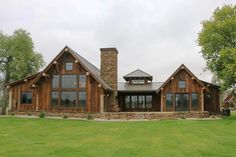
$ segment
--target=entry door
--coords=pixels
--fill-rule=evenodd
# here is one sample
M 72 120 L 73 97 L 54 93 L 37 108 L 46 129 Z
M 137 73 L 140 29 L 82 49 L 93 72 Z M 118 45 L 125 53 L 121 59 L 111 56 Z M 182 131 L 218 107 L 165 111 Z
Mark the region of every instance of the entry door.
M 175 97 L 175 111 L 189 111 L 189 94 L 176 94 Z

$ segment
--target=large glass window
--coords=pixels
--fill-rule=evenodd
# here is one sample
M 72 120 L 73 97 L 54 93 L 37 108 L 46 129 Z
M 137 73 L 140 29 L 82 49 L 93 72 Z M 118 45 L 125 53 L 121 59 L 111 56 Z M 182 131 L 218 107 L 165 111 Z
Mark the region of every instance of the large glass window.
M 131 96 L 131 108 L 137 108 L 138 101 L 138 97 L 136 96 Z
M 81 91 L 80 93 L 79 91 L 79 106 L 83 108 L 84 109 L 86 109 L 86 92 L 85 91 Z
M 21 95 L 21 104 L 32 104 L 32 92 L 22 92 Z
M 192 93 L 191 96 L 191 101 L 192 107 L 191 105 L 192 109 L 193 110 L 198 110 L 199 108 L 199 95 L 196 93 Z
M 76 107 L 76 92 L 61 92 L 61 106 L 66 107 Z
M 146 108 L 152 108 L 152 96 L 151 95 L 147 95 L 146 98 Z
M 76 77 L 77 79 L 76 75 L 62 75 L 62 80 L 61 87 L 64 88 L 76 88 L 77 86 L 77 81 Z
M 171 94 L 166 94 L 166 109 L 168 110 L 172 110 L 173 108 L 173 94 L 169 93 Z
M 51 105 L 53 106 L 57 106 L 58 104 L 58 100 L 59 96 L 58 98 L 58 92 L 53 91 L 51 95 Z
M 85 88 L 86 86 L 86 75 L 79 75 L 79 88 Z
M 52 88 L 59 88 L 59 75 L 53 75 L 52 80 Z
M 138 108 L 145 108 L 145 96 L 141 95 L 139 96 L 138 97 Z
M 176 94 L 175 97 L 175 110 L 178 111 L 189 111 L 189 94 Z
M 129 109 L 131 104 L 130 100 L 130 96 L 125 96 L 125 108 Z
M 68 70 L 73 70 L 73 62 L 66 62 L 65 69 Z
M 186 88 L 186 81 L 184 80 L 180 80 L 178 84 L 179 88 Z

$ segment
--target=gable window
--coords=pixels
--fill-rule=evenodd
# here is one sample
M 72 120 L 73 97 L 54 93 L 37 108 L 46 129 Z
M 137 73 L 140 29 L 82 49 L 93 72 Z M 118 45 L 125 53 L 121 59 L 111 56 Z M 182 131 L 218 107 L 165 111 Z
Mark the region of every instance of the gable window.
M 198 94 L 199 93 L 192 93 L 191 96 L 192 110 L 198 110 L 199 108 L 199 98 L 197 97 L 199 97 Z
M 61 106 L 66 107 L 76 107 L 76 92 L 61 92 Z
M 79 106 L 85 110 L 86 108 L 86 92 L 84 91 L 80 91 L 79 94 Z
M 22 92 L 21 95 L 21 104 L 32 104 L 32 92 Z
M 53 75 L 52 82 L 52 88 L 59 88 L 59 75 Z
M 86 75 L 82 74 L 84 75 L 79 75 L 79 88 L 85 88 L 86 86 Z
M 58 105 L 58 101 L 59 95 L 58 96 L 59 93 L 55 91 L 53 91 L 51 95 L 51 105 L 53 106 L 57 106 Z
M 73 70 L 73 62 L 66 62 L 65 67 L 65 69 L 69 71 L 69 70 Z
M 181 88 L 186 88 L 186 81 L 184 80 L 180 80 L 178 83 L 178 87 Z
M 77 86 L 77 79 L 76 75 L 62 75 L 62 79 L 61 86 L 63 88 L 76 88 Z
M 173 106 L 173 94 L 169 93 L 171 94 L 166 94 L 166 107 L 167 111 L 172 110 Z

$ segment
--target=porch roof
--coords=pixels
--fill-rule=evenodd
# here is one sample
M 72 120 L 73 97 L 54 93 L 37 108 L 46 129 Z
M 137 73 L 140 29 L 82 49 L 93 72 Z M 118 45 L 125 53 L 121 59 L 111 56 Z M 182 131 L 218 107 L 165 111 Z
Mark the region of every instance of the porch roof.
M 163 83 L 164 82 L 152 82 L 145 84 L 132 84 L 124 82 L 119 82 L 118 85 L 118 92 L 155 92 L 160 88 Z

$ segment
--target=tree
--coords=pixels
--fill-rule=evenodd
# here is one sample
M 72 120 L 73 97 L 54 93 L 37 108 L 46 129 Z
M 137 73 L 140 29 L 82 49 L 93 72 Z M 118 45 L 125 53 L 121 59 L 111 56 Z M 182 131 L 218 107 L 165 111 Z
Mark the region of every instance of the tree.
M 207 68 L 216 76 L 218 81 L 222 84 L 222 89 L 226 89 L 230 88 L 235 87 L 236 83 L 236 5 L 225 5 L 221 8 L 217 8 L 213 13 L 213 16 L 208 20 L 203 21 L 202 24 L 203 27 L 198 37 L 198 44 L 201 48 L 201 52 L 203 57 L 207 62 Z
M 1 89 L 3 92 L 3 97 L 0 105 L 1 105 L 6 108 L 7 102 L 7 90 L 5 86 L 5 84 L 19 79 L 35 73 L 44 65 L 43 57 L 41 54 L 34 51 L 34 46 L 31 36 L 30 38 L 30 33 L 22 29 L 19 29 L 14 31 L 13 35 L 6 35 L 1 32 L 0 33 L 0 85 Z

